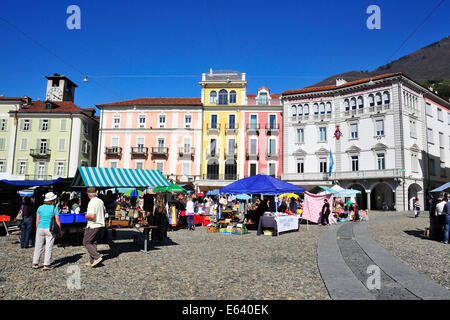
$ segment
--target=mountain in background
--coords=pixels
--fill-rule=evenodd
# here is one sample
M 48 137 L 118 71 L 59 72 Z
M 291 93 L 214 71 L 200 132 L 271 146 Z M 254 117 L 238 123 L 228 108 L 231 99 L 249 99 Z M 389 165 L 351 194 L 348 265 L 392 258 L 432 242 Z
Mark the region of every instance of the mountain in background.
M 430 88 L 445 99 L 450 100 L 450 36 L 427 46 L 380 67 L 372 71 L 352 71 L 334 75 L 320 82 L 307 87 L 313 87 L 329 85 L 334 85 L 336 82 L 336 78 L 342 78 L 348 82 L 383 74 L 401 72 L 427 88 Z

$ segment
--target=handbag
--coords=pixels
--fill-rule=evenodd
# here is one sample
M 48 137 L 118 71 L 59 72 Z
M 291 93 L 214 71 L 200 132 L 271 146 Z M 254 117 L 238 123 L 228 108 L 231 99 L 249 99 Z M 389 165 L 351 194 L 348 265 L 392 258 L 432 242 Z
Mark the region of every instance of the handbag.
M 56 221 L 55 212 L 56 207 L 54 207 L 50 225 L 50 232 L 53 234 L 58 234 L 60 233 L 60 229 Z
M 23 220 L 23 206 L 21 206 L 21 208 L 18 213 L 15 219 L 16 220 L 18 221 Z

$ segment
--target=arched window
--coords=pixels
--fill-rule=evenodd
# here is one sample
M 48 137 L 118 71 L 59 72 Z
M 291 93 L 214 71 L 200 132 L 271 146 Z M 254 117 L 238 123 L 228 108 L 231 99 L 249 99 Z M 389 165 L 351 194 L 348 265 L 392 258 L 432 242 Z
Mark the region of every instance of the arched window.
M 364 103 L 363 98 L 364 97 L 360 96 L 358 98 L 358 108 L 361 109 L 364 107 Z
M 230 95 L 229 100 L 230 103 L 236 103 L 236 92 L 237 91 L 234 90 L 230 91 Z
M 297 112 L 299 116 L 303 115 L 303 106 L 302 105 L 298 105 Z
M 377 106 L 382 105 L 382 98 L 381 93 L 377 93 L 376 96 L 376 104 Z
M 330 102 L 327 102 L 326 107 L 326 112 L 327 114 L 331 114 L 332 112 L 332 106 Z
M 213 91 L 210 92 L 210 103 L 217 103 L 217 92 L 213 90 Z
M 375 103 L 374 101 L 374 97 L 371 93 L 369 96 L 369 105 L 370 107 L 374 107 Z
M 214 180 L 218 180 L 219 178 L 219 163 L 217 159 L 211 159 L 208 161 L 207 168 L 207 179 Z
M 297 115 L 297 109 L 295 105 L 294 104 L 291 108 L 291 113 L 292 117 L 296 117 Z
M 348 99 L 345 99 L 344 102 L 345 111 L 349 111 L 350 110 L 349 101 Z
M 319 108 L 320 114 L 325 114 L 325 104 L 324 103 L 320 103 L 320 110 Z
M 228 93 L 225 89 L 221 89 L 219 92 L 219 103 L 220 105 L 224 105 L 228 104 Z
M 304 110 L 304 115 L 309 115 L 309 105 L 307 104 L 304 105 L 304 109 L 303 112 Z
M 356 110 L 356 98 L 352 98 L 350 104 L 352 110 Z
M 313 106 L 314 110 L 314 114 L 317 115 L 319 112 L 319 107 L 317 103 L 316 102 Z
M 229 159 L 225 161 L 225 180 L 236 180 L 237 178 L 237 163 L 235 160 Z
M 388 91 L 385 91 L 383 94 L 383 100 L 384 104 L 389 104 L 390 102 L 390 95 Z

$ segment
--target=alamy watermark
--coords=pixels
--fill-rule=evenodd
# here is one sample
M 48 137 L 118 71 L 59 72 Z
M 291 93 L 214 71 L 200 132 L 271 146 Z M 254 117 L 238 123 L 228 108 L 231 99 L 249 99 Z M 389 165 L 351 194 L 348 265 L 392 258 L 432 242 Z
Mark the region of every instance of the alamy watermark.
M 381 29 L 381 10 L 379 6 L 375 5 L 371 5 L 367 8 L 366 12 L 367 14 L 371 14 L 368 18 L 366 22 L 366 24 L 367 28 L 371 30 L 376 29 Z
M 73 30 L 75 29 L 80 30 L 81 28 L 81 10 L 79 6 L 75 5 L 70 5 L 69 7 L 68 5 L 66 12 L 68 14 L 72 14 L 67 18 L 66 23 L 66 25 L 69 30 Z
M 369 276 L 366 282 L 366 287 L 370 290 L 380 290 L 381 288 L 381 274 L 380 269 L 378 266 L 374 265 L 369 265 L 366 272 Z
M 80 267 L 77 265 L 70 265 L 67 269 L 66 273 L 71 275 L 67 278 L 67 279 L 66 283 L 69 290 L 80 290 L 81 288 L 81 274 Z

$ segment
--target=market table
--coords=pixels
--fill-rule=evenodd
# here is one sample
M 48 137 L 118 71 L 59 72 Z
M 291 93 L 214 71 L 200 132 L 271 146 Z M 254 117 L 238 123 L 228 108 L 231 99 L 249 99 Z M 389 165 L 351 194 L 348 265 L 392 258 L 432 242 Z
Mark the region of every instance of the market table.
M 299 219 L 300 215 L 288 215 L 284 216 L 262 216 L 259 221 L 257 234 L 258 236 L 262 234 L 262 228 L 273 228 L 274 230 L 273 236 L 278 236 L 282 232 L 294 230 L 298 231 L 299 223 Z
M 133 226 L 136 230 L 140 231 L 140 229 L 143 229 L 144 239 L 144 249 L 140 251 L 146 253 L 151 252 L 146 248 L 148 248 L 148 244 L 150 231 L 152 229 L 156 229 L 159 227 L 157 226 L 148 225 L 136 226 L 137 225 Z

